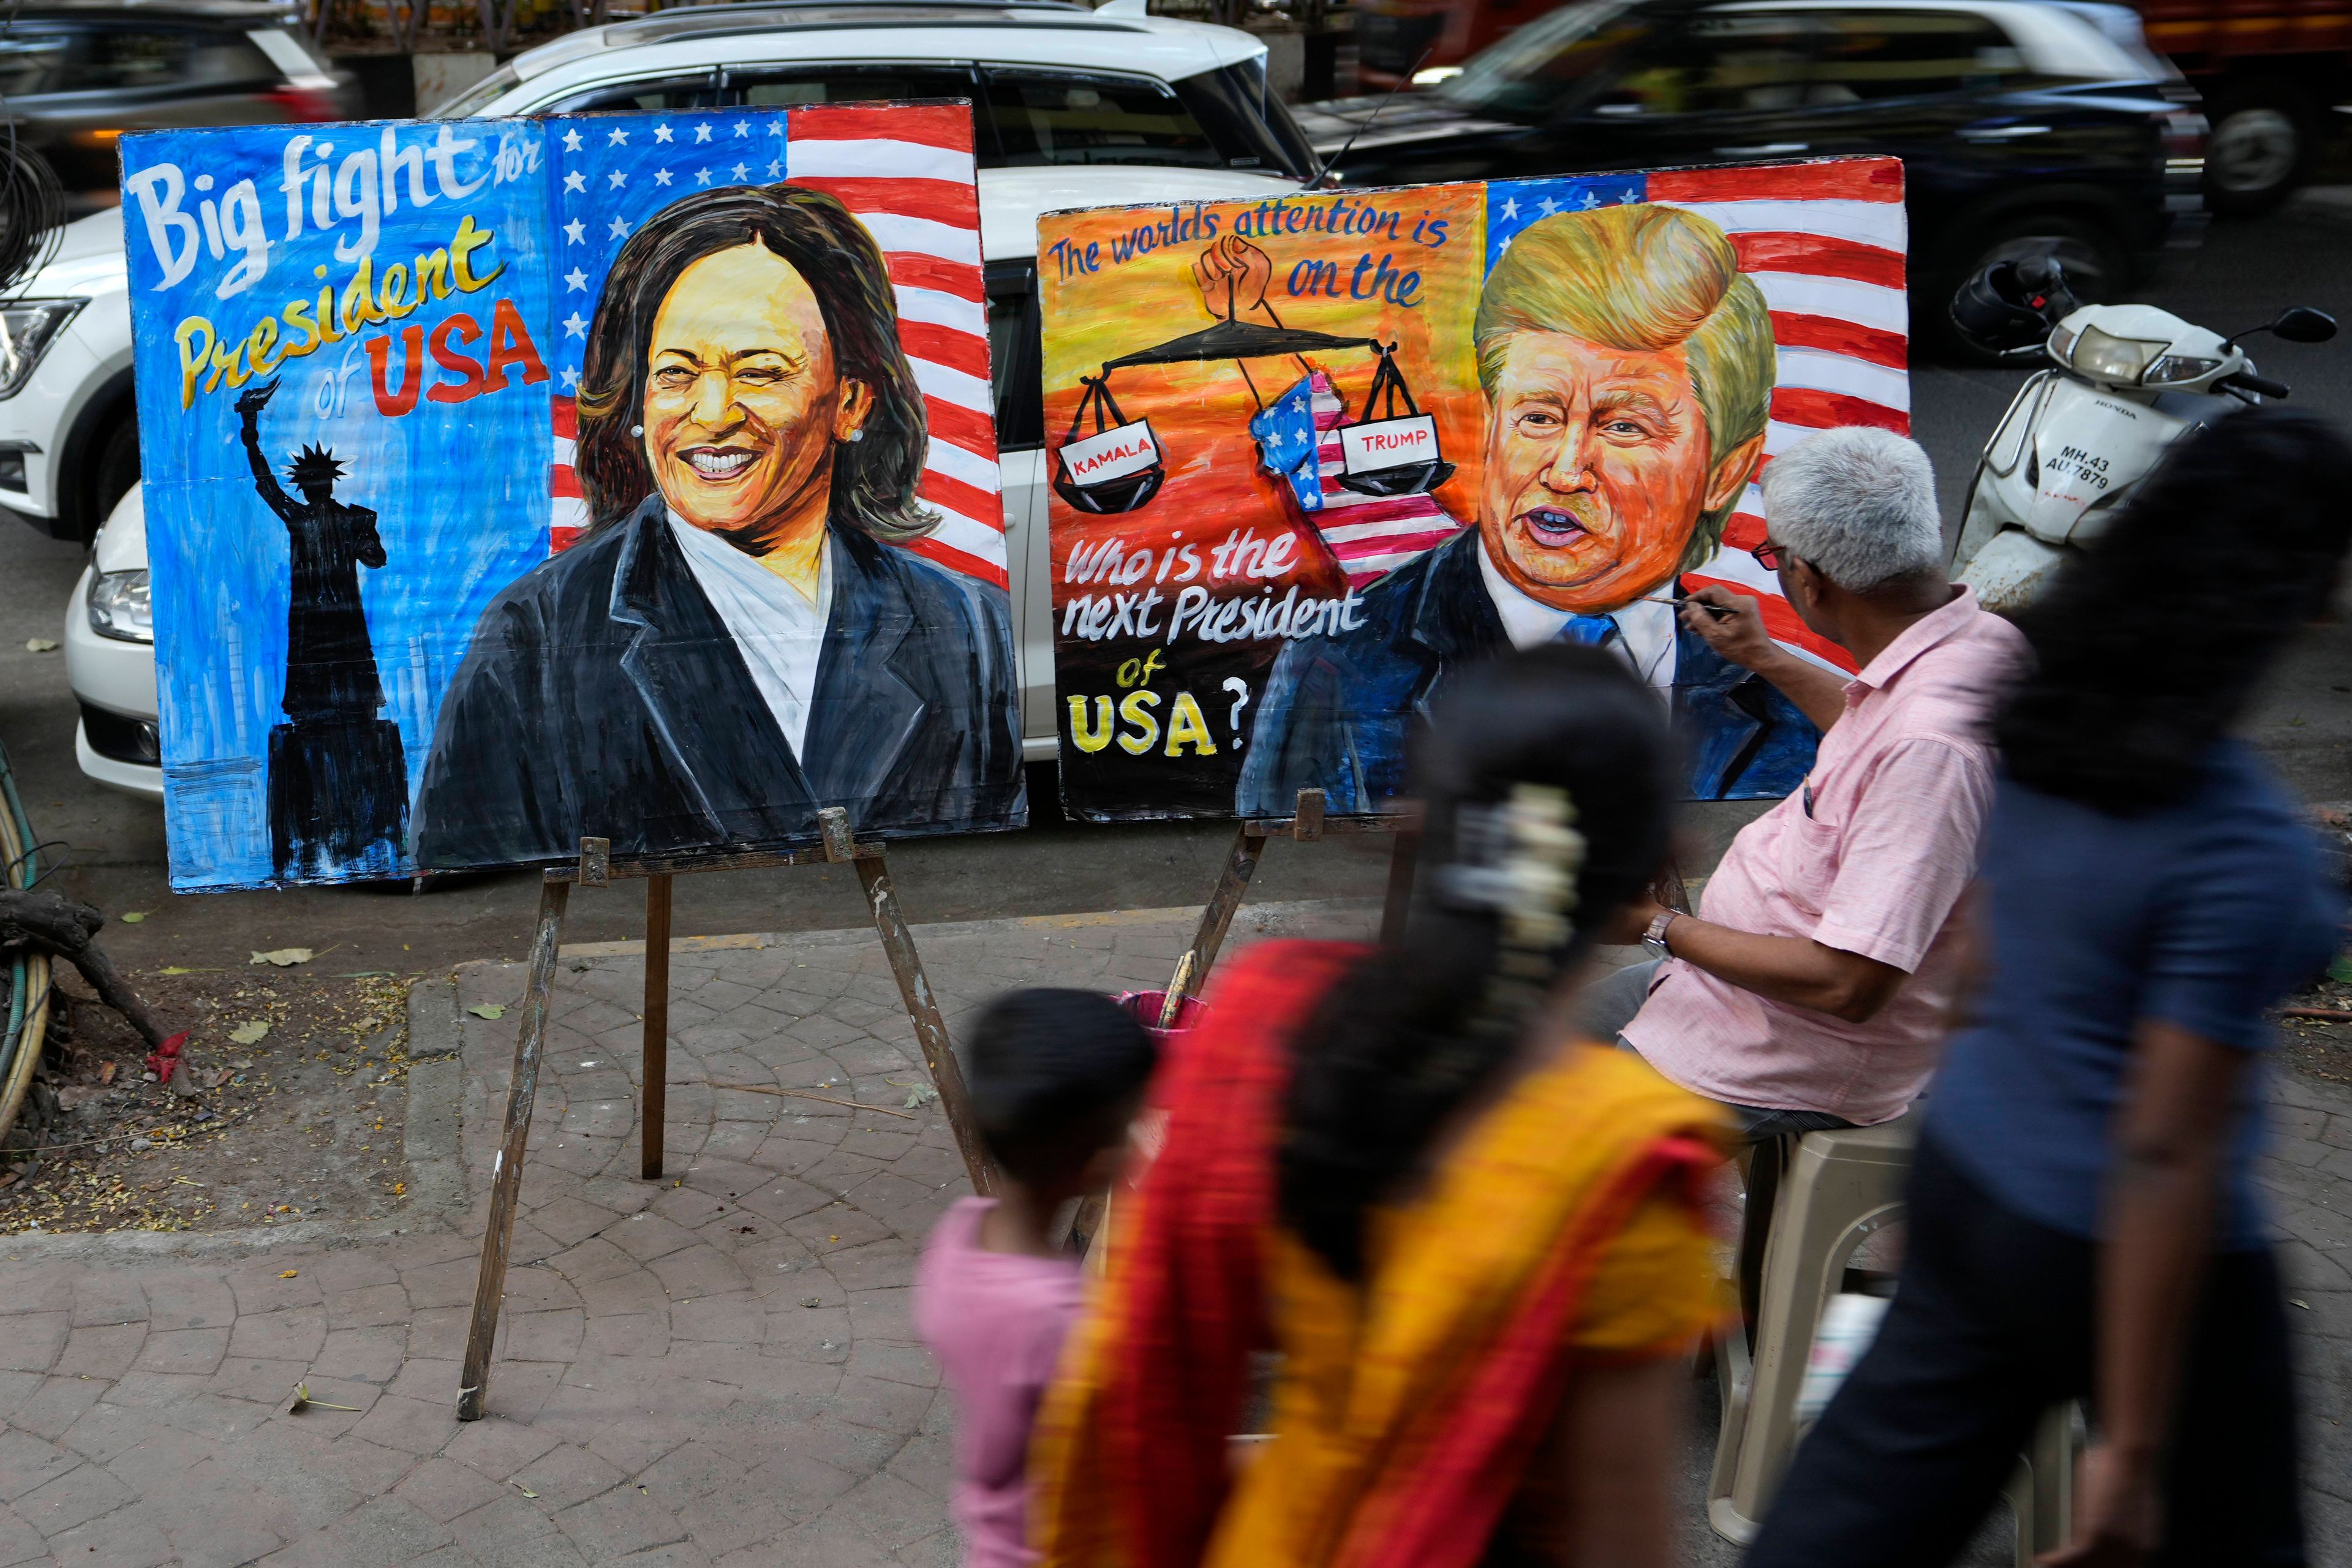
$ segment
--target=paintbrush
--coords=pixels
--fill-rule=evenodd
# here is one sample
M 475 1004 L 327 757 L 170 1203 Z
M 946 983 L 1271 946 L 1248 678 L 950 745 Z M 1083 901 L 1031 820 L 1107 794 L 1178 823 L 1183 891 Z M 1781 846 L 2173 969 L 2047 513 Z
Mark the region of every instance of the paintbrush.
M 1706 610 L 1717 618 L 1725 618 L 1736 614 L 1736 608 L 1693 596 L 1653 595 L 1644 597 L 1643 602 L 1663 603 L 1676 606 L 1695 606 Z

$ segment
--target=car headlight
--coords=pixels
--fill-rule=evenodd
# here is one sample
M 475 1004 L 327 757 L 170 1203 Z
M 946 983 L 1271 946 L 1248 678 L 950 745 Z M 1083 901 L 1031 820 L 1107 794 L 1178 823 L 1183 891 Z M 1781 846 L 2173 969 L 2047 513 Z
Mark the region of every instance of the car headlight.
M 19 300 L 0 308 L 0 401 L 12 396 L 22 389 L 58 334 L 88 301 L 79 299 Z
M 2178 384 L 2200 380 L 2219 369 L 2223 362 L 2216 358 L 2173 354 L 2167 354 L 2157 360 L 2145 374 L 2142 384 L 2149 385 Z
M 2093 379 L 2137 384 L 2147 367 L 2165 353 L 2167 342 L 2127 339 L 2108 334 L 2095 326 L 2087 326 L 2062 345 L 2053 335 L 2050 351 L 2074 370 Z
M 91 628 L 100 636 L 121 640 L 152 644 L 153 639 L 149 571 L 142 569 L 95 574 L 87 599 L 87 613 Z

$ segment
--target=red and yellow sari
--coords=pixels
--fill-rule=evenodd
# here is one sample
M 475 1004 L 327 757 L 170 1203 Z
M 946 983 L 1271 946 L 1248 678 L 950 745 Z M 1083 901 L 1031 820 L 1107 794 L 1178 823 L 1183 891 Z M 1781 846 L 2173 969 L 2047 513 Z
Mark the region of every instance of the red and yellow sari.
M 1276 942 L 1255 948 L 1235 963 L 1154 1091 L 1168 1118 L 1165 1144 L 1124 1209 L 1109 1268 L 1041 1410 L 1031 1452 L 1031 1536 L 1050 1568 L 1466 1568 L 1478 1563 L 1555 1415 L 1579 1356 L 1663 1353 L 1690 1345 L 1712 1322 L 1717 1306 L 1694 1178 L 1718 1160 L 1717 1112 L 1623 1052 L 1580 1044 L 1528 1074 L 1481 1114 L 1417 1197 L 1372 1212 L 1365 1279 L 1345 1283 L 1276 1222 L 1274 1160 L 1293 1036 L 1365 948 L 1336 943 Z M 1285 1352 L 1269 1442 L 1236 1474 L 1227 1443 L 1243 1417 L 1251 1352 L 1272 1345 Z

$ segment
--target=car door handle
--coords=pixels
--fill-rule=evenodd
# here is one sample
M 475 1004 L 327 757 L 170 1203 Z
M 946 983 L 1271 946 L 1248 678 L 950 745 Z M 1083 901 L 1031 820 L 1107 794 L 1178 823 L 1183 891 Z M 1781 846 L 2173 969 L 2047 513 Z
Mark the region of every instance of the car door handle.
M 2012 140 L 2048 133 L 2052 128 L 2046 125 L 2011 125 L 2009 126 L 1965 128 L 1957 132 L 1962 139 L 1983 142 Z
M 1718 154 L 1727 156 L 1767 156 L 1807 152 L 1809 143 L 1794 142 L 1771 142 L 1753 145 L 1718 146 L 1712 150 Z

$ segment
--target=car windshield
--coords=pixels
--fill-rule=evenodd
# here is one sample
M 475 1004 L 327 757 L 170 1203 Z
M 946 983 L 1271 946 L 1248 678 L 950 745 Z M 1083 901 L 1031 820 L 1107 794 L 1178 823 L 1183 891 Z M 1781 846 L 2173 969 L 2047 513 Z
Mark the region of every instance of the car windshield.
M 1467 60 L 1459 74 L 1439 84 L 1436 92 L 1458 107 L 1480 113 L 1515 119 L 1542 119 L 1559 111 L 1562 94 L 1622 49 L 1642 29 L 1631 19 L 1625 0 L 1586 0 L 1559 8 L 1518 29 Z
M 520 77 L 509 64 L 497 69 L 436 109 L 430 111 L 426 119 L 455 119 L 473 116 L 519 83 Z

